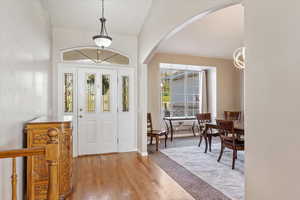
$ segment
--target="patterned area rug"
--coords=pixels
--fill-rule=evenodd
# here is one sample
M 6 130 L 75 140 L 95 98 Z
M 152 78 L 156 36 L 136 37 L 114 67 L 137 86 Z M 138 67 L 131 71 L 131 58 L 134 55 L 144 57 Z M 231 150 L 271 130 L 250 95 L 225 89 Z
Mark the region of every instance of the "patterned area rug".
M 212 144 L 212 152 L 205 154 L 204 151 L 204 145 L 202 144 L 200 148 L 198 146 L 194 146 L 171 148 L 159 150 L 164 154 L 174 161 L 188 170 L 192 173 L 200 178 L 207 183 L 221 192 L 228 197 L 233 200 L 244 200 L 244 152 L 238 152 L 238 158 L 236 161 L 236 166 L 235 170 L 231 170 L 232 156 L 232 151 L 228 150 L 225 150 L 222 159 L 220 163 L 216 162 L 218 157 L 220 148 L 220 144 Z

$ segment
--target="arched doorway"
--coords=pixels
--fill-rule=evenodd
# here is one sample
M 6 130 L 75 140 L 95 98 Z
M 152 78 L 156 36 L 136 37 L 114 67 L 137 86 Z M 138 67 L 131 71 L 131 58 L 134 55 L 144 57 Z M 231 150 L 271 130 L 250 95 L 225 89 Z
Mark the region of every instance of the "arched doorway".
M 147 81 L 148 83 L 147 77 L 148 63 L 156 51 L 158 46 L 160 45 L 162 41 L 166 40 L 189 24 L 206 16 L 213 12 L 233 5 L 240 4 L 243 0 L 224 0 L 215 2 L 207 1 L 191 1 L 187 7 L 186 2 L 179 1 L 173 2 L 166 1 L 162 2 L 155 2 L 153 6 L 153 15 L 150 15 L 145 24 L 143 29 L 140 34 L 139 55 L 139 61 L 138 76 L 140 84 L 139 93 L 139 103 L 141 112 L 139 116 L 139 122 L 138 132 L 145 133 L 147 129 L 146 121 L 147 103 Z M 147 139 L 146 135 L 142 135 L 138 141 L 139 145 L 139 149 L 145 156 L 147 153 Z M 172 2 L 172 8 L 176 8 L 182 12 L 175 13 L 169 12 L 169 16 L 166 16 L 165 10 L 169 9 Z M 173 19 L 171 20 L 160 20 L 162 19 Z
M 154 51 L 151 52 L 150 56 L 151 57 L 152 55 L 151 54 L 153 54 L 162 40 L 161 39 L 161 41 L 156 44 L 158 45 L 154 47 Z M 170 33 L 172 36 L 173 32 L 173 31 L 169 32 L 168 34 L 163 40 L 166 39 L 168 39 L 170 37 Z M 150 62 L 146 59 L 145 63 L 146 63 L 144 67 L 146 68 L 146 73 L 148 73 L 149 67 L 148 70 L 146 64 L 147 64 Z M 153 64 L 152 63 L 156 61 L 152 61 L 156 59 L 151 59 L 150 66 L 150 71 L 153 67 Z M 230 63 L 228 64 L 232 66 L 231 63 L 232 65 L 232 62 L 228 62 Z M 151 146 L 149 146 L 150 148 L 149 147 L 150 151 L 148 152 L 151 152 Z M 163 153 L 163 150 L 164 152 L 163 147 L 160 147 L 163 149 L 161 150 Z M 174 31 L 178 31 L 178 29 L 174 29 Z M 240 183 L 244 183 L 243 179 Z M 174 59 L 175 55 L 173 58 L 175 61 L 176 59 L 175 57 Z M 152 89 L 148 87 L 150 91 Z M 147 85 L 153 85 L 151 84 L 147 83 L 149 84 Z M 179 55 L 176 56 L 179 57 Z M 201 21 L 203 20 L 198 20 Z M 148 77 L 150 76 L 145 76 Z M 149 106 L 148 109 L 149 111 Z M 155 57 L 157 57 L 156 55 Z M 150 77 L 149 79 L 151 79 Z M 167 149 L 166 151 L 168 151 Z M 232 68 L 233 70 L 233 67 Z M 152 102 L 151 103 L 152 105 Z

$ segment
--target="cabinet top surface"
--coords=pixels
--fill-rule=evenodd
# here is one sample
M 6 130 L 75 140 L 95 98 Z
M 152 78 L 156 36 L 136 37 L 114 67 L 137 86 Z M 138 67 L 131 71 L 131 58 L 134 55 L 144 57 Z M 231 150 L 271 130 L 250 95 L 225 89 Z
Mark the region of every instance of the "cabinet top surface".
M 28 122 L 28 124 L 45 123 L 57 123 L 72 122 L 72 118 L 74 117 L 70 116 L 60 116 L 62 117 L 54 116 L 42 116 L 44 117 L 40 117 L 35 119 Z

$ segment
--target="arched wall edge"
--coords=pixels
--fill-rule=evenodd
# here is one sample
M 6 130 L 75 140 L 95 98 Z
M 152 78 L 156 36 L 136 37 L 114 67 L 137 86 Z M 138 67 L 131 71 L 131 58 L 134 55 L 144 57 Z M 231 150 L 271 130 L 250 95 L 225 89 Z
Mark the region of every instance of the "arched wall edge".
M 151 38 L 152 44 L 147 45 L 149 46 L 144 46 L 142 40 L 145 34 L 142 30 L 139 39 L 139 63 L 147 64 L 151 59 L 154 54 L 161 43 L 171 37 L 178 32 L 188 25 L 214 12 L 222 9 L 228 7 L 239 4 L 242 4 L 243 0 L 224 0 L 222 1 L 216 2 L 216 4 L 211 6 L 207 5 L 206 8 L 199 7 L 199 11 L 195 14 L 184 17 L 183 17 L 171 26 L 171 28 L 165 30 L 155 38 Z M 148 30 L 146 34 L 151 34 Z M 155 29 L 155 27 L 152 28 Z

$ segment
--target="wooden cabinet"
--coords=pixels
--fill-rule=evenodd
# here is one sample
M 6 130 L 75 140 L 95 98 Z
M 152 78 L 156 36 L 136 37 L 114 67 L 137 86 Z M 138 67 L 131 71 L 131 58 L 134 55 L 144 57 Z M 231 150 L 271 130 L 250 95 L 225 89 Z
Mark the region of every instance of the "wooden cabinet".
M 64 199 L 71 192 L 72 188 L 72 121 L 72 117 L 64 117 L 63 119 L 59 119 L 51 117 L 44 117 L 29 122 L 25 125 L 26 141 L 26 147 L 30 148 L 35 147 L 42 147 L 46 145 L 49 140 L 47 133 L 49 128 L 57 128 L 59 131 L 58 140 L 60 151 L 58 167 L 59 169 L 59 176 L 58 185 L 59 189 L 60 199 Z M 48 166 L 45 159 L 44 154 L 40 156 L 29 157 L 26 162 L 27 172 L 26 180 L 27 186 L 27 200 L 47 200 L 48 172 Z

